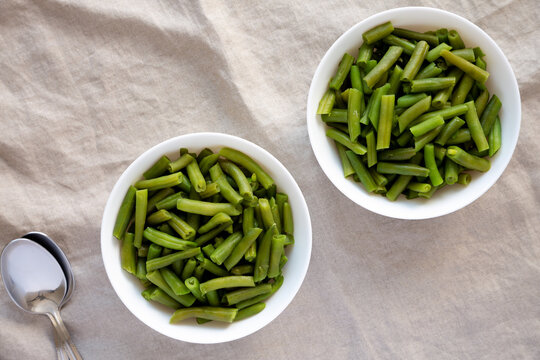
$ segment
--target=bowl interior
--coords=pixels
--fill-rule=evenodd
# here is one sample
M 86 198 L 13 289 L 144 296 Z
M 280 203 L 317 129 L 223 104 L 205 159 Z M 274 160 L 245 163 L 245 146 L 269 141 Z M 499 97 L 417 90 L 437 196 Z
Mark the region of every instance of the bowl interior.
M 521 106 L 518 85 L 511 67 L 503 52 L 487 34 L 473 23 L 455 14 L 437 9 L 422 7 L 407 7 L 389 10 L 372 16 L 357 24 L 342 35 L 331 47 L 323 57 L 314 75 L 308 96 L 307 113 L 307 125 L 312 148 L 321 167 L 330 180 L 344 195 L 365 208 L 379 214 L 401 219 L 422 219 L 435 217 L 451 213 L 473 202 L 492 186 L 500 176 L 510 160 L 518 139 L 521 117 Z M 386 21 L 392 21 L 394 26 L 419 31 L 435 30 L 441 28 L 455 29 L 459 32 L 467 47 L 480 46 L 486 55 L 487 69 L 491 74 L 486 84 L 490 94 L 497 94 L 503 104 L 500 114 L 502 129 L 502 147 L 491 160 L 491 170 L 482 174 L 472 171 L 473 181 L 466 187 L 460 185 L 448 186 L 440 190 L 430 200 L 422 199 L 406 200 L 402 195 L 396 202 L 391 202 L 382 196 L 368 193 L 363 186 L 343 177 L 342 169 L 337 150 L 332 140 L 325 136 L 326 127 L 316 112 L 319 100 L 326 90 L 329 79 L 333 76 L 344 53 L 347 52 L 356 57 L 362 41 L 362 33 Z
M 104 211 L 101 230 L 101 242 L 102 256 L 107 274 L 114 289 L 121 300 L 132 313 L 144 323 L 160 333 L 179 340 L 196 343 L 217 343 L 237 339 L 255 332 L 270 322 L 280 314 L 292 300 L 300 287 L 307 271 L 311 250 L 311 224 L 308 209 L 301 191 L 292 176 L 280 162 L 264 149 L 246 140 L 230 135 L 215 133 L 197 133 L 175 137 L 157 145 L 139 156 L 123 173 L 112 190 Z M 288 194 L 295 225 L 295 244 L 289 247 L 287 255 L 289 260 L 284 269 L 284 283 L 280 290 L 267 300 L 265 310 L 250 318 L 231 324 L 212 322 L 197 326 L 194 320 L 172 325 L 168 323 L 173 311 L 161 305 L 145 300 L 141 295 L 143 288 L 135 277 L 122 270 L 120 264 L 120 242 L 112 236 L 112 232 L 117 213 L 128 187 L 141 177 L 143 172 L 150 167 L 163 155 L 168 155 L 173 159 L 177 158 L 180 147 L 185 147 L 194 152 L 198 152 L 206 147 L 216 151 L 225 146 L 234 148 L 247 154 L 257 162 L 274 178 L 279 191 Z

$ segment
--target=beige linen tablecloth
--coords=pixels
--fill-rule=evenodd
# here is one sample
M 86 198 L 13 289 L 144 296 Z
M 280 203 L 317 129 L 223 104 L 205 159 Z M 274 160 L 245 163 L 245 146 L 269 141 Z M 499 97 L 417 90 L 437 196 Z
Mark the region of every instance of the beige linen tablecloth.
M 0 4 L 0 246 L 32 229 L 49 233 L 65 251 L 75 270 L 76 290 L 62 314 L 83 357 L 91 359 L 540 359 L 540 185 L 539 60 L 538 2 L 534 0 L 482 1 L 422 1 L 420 5 L 438 7 L 460 14 L 482 27 L 502 48 L 513 67 L 520 86 L 523 109 L 521 134 L 514 156 L 504 174 L 491 190 L 471 205 L 451 215 L 424 221 L 400 221 L 373 214 L 347 200 L 327 179 L 316 162 L 308 140 L 305 117 L 307 93 L 314 72 L 322 56 L 339 35 L 360 20 L 388 8 L 419 4 L 411 1 L 388 2 L 376 1 L 200 1 L 2 0 Z M 195 345 L 170 339 L 146 327 L 123 306 L 108 281 L 102 262 L 99 242 L 101 215 L 111 188 L 127 165 L 148 148 L 172 136 L 201 131 L 217 131 L 241 136 L 267 149 L 289 169 L 304 192 L 313 220 L 313 253 L 307 277 L 299 293 L 283 314 L 262 330 L 241 340 L 219 345 Z M 0 359 L 51 359 L 55 356 L 49 319 L 24 313 L 11 302 L 4 288 L 0 287 Z

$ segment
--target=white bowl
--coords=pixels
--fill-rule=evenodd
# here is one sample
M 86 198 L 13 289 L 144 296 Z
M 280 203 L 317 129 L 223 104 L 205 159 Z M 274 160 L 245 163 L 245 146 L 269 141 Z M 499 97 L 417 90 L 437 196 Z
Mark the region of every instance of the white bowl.
M 478 198 L 490 188 L 502 174 L 510 160 L 518 140 L 521 118 L 521 103 L 517 82 L 509 62 L 497 44 L 479 27 L 462 17 L 443 10 L 424 7 L 404 7 L 381 12 L 370 17 L 356 24 L 337 39 L 324 56 L 316 70 L 309 91 L 307 106 L 307 123 L 310 141 L 317 160 L 330 181 L 346 196 L 359 205 L 378 214 L 401 219 L 427 219 L 451 213 L 468 205 Z M 502 129 L 502 145 L 499 151 L 491 160 L 491 169 L 485 173 L 473 173 L 471 183 L 465 187 L 459 185 L 447 186 L 440 190 L 430 200 L 422 199 L 407 200 L 402 195 L 397 201 L 392 202 L 382 196 L 368 193 L 361 185 L 343 177 L 343 173 L 339 157 L 333 141 L 325 136 L 326 127 L 316 112 L 319 101 L 327 88 L 329 79 L 334 75 L 340 60 L 346 51 L 355 57 L 362 42 L 362 33 L 386 21 L 392 21 L 394 26 L 419 31 L 435 30 L 441 28 L 455 29 L 459 32 L 467 47 L 480 46 L 486 55 L 485 59 L 490 76 L 486 84 L 490 94 L 497 94 L 503 104 L 500 114 Z
M 234 136 L 217 133 L 194 133 L 180 136 L 167 140 L 151 148 L 138 157 L 122 174 L 112 190 L 104 210 L 101 229 L 101 246 L 104 265 L 111 284 L 124 305 L 141 321 L 153 329 L 172 338 L 194 343 L 218 343 L 234 340 L 248 335 L 262 328 L 278 316 L 290 303 L 301 286 L 309 265 L 312 242 L 311 223 L 307 205 L 300 189 L 288 170 L 274 157 L 264 149 L 246 140 Z M 178 157 L 179 148 L 184 147 L 195 153 L 207 147 L 215 151 L 226 146 L 246 153 L 262 166 L 275 181 L 279 192 L 287 193 L 293 213 L 295 229 L 295 244 L 288 249 L 288 261 L 284 268 L 284 282 L 281 288 L 266 301 L 266 308 L 255 316 L 230 324 L 214 322 L 198 325 L 193 321 L 185 321 L 179 324 L 168 324 L 173 311 L 161 305 L 146 300 L 140 295 L 143 288 L 135 277 L 122 270 L 120 262 L 120 242 L 112 236 L 113 229 L 117 213 L 129 186 L 141 178 L 143 172 L 150 168 L 163 154 L 174 158 Z

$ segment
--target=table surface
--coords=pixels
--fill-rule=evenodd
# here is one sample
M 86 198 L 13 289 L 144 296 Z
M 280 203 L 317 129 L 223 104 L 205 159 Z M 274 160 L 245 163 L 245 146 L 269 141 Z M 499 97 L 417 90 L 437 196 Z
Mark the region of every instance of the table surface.
M 45 231 L 57 241 L 73 264 L 77 290 L 62 313 L 75 343 L 86 359 L 209 358 L 217 356 L 226 359 L 358 359 L 540 359 L 540 154 L 539 89 L 540 80 L 538 19 L 540 8 L 536 0 L 480 1 L 329 1 L 325 2 L 279 1 L 266 2 L 184 1 L 13 0 L 0 2 L 0 173 L 2 177 L 0 188 L 0 247 L 31 230 Z M 419 4 L 453 11 L 480 26 L 498 43 L 512 65 L 520 87 L 523 113 L 520 138 L 510 165 L 492 189 L 473 204 L 451 215 L 424 221 L 402 221 L 376 215 L 350 202 L 332 185 L 320 169 L 310 147 L 305 120 L 307 92 L 315 69 L 324 53 L 340 34 L 364 18 L 388 8 Z M 241 340 L 219 345 L 196 345 L 172 340 L 145 326 L 128 311 L 115 294 L 105 274 L 99 245 L 101 217 L 109 192 L 125 167 L 146 149 L 170 137 L 203 130 L 237 134 L 267 149 L 288 168 L 304 192 L 313 220 L 313 252 L 306 280 L 290 306 L 267 327 Z M 55 356 L 51 327 L 46 317 L 33 316 L 18 309 L 0 286 L 0 359 L 50 359 Z

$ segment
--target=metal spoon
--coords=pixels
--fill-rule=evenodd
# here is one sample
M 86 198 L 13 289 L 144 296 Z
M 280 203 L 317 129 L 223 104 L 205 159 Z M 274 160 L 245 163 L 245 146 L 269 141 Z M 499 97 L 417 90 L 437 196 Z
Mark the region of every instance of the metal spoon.
M 69 359 L 83 360 L 75 346 L 71 343 L 70 336 L 60 316 L 59 307 L 66 294 L 66 278 L 61 267 L 54 257 L 42 246 L 32 240 L 19 238 L 11 241 L 4 249 L 0 258 L 1 275 L 8 294 L 18 307 L 30 313 L 47 315 L 58 333 L 60 344 L 66 351 Z
M 62 308 L 69 300 L 72 294 L 74 287 L 74 275 L 70 264 L 66 256 L 59 246 L 46 234 L 41 232 L 30 232 L 22 236 L 22 237 L 33 241 L 41 245 L 53 255 L 58 262 L 62 269 L 66 278 L 66 293 L 58 308 Z M 54 328 L 53 335 L 58 359 L 61 360 L 65 359 L 67 355 L 65 355 L 66 350 L 61 345 L 57 331 Z

